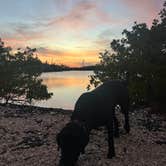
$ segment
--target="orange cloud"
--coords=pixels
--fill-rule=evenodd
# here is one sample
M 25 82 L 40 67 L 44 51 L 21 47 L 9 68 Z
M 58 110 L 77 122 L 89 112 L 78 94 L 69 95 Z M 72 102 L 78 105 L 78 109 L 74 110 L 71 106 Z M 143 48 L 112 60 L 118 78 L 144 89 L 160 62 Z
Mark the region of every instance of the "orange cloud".
M 82 64 L 87 65 L 93 65 L 99 62 L 98 53 L 97 51 L 88 51 L 82 52 L 84 51 L 80 52 L 82 51 L 78 52 L 74 52 L 74 51 L 72 52 L 65 52 L 58 55 L 59 54 L 44 54 L 40 53 L 39 52 L 38 57 L 42 62 L 46 62 L 47 61 L 49 63 L 62 64 L 73 67 L 78 67 L 84 65 Z

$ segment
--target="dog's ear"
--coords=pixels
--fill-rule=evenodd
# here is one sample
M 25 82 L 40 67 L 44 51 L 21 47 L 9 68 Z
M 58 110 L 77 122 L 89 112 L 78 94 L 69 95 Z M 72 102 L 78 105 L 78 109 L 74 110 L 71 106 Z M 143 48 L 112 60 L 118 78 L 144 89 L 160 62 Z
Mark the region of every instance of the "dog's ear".
M 89 141 L 89 137 L 87 133 L 83 132 L 81 135 L 81 139 L 80 137 L 81 143 L 81 153 L 84 154 L 85 154 L 85 148 Z
M 56 137 L 56 141 L 58 146 L 58 150 L 60 150 L 60 147 L 62 150 L 62 146 L 63 148 L 66 143 L 66 140 L 68 140 L 68 135 L 69 135 L 67 130 L 65 129 L 67 128 L 63 128 L 60 132 L 61 133 L 58 133 Z

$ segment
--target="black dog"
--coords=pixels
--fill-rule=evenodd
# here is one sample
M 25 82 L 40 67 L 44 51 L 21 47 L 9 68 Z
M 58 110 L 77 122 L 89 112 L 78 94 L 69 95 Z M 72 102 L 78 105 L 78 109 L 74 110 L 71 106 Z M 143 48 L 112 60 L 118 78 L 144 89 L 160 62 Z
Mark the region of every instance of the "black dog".
M 129 105 L 129 100 L 128 91 L 125 82 L 117 80 L 118 81 L 109 81 L 104 83 L 100 86 L 92 91 L 82 94 L 75 104 L 75 108 L 73 113 L 71 117 L 71 122 L 68 123 L 57 136 L 57 142 L 60 149 L 61 147 L 61 153 L 60 166 L 74 166 L 80 154 L 84 152 L 84 147 L 88 144 L 89 140 L 89 134 L 91 130 L 100 126 L 106 126 L 108 130 L 108 143 L 109 147 L 108 154 L 108 158 L 111 158 L 115 156 L 114 143 L 113 136 L 119 136 L 118 122 L 115 116 L 115 106 L 120 105 L 122 113 L 124 113 L 125 119 L 125 123 L 124 128 L 128 134 L 130 129 L 129 124 L 129 119 L 128 115 Z

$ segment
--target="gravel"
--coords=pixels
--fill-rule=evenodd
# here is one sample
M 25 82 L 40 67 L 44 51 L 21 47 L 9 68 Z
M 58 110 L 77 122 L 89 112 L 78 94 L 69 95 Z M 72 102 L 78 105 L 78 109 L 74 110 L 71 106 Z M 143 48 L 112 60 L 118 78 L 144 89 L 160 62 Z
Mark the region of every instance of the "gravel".
M 57 166 L 60 154 L 57 149 L 56 138 L 57 133 L 60 131 L 69 120 L 72 110 L 53 109 L 36 107 L 20 106 L 7 106 L 9 107 L 0 106 L 0 166 Z M 116 166 L 166 166 L 166 120 L 165 116 L 151 115 L 149 114 L 147 109 L 140 110 L 136 110 L 130 114 L 130 118 L 131 130 L 130 134 L 125 134 L 122 127 L 123 117 L 120 113 L 116 113 L 120 122 L 120 138 L 115 138 L 115 145 L 116 157 L 110 160 L 106 158 L 108 149 L 107 142 L 107 132 L 104 127 L 92 131 L 89 143 L 85 150 L 85 154 L 80 156 L 78 163 L 78 166 L 109 166 L 107 165 Z

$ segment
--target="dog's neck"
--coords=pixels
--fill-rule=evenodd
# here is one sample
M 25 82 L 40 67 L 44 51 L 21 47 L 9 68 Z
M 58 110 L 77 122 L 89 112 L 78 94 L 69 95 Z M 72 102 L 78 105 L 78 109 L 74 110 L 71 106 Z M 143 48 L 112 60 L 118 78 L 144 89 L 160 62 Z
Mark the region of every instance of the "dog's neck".
M 84 131 L 88 136 L 90 131 L 90 130 L 88 126 L 85 122 L 75 119 L 70 121 L 74 123 L 75 123 L 81 127 L 81 129 L 82 127 Z

